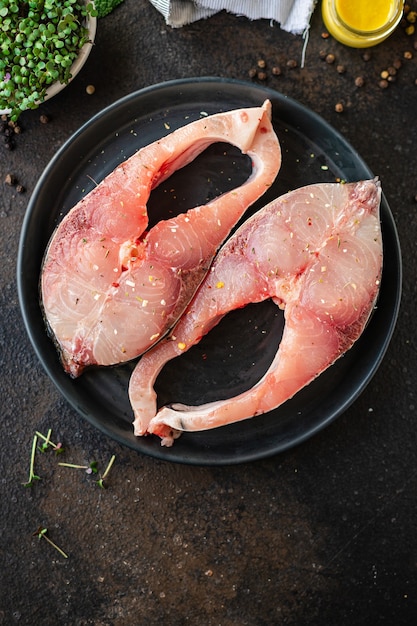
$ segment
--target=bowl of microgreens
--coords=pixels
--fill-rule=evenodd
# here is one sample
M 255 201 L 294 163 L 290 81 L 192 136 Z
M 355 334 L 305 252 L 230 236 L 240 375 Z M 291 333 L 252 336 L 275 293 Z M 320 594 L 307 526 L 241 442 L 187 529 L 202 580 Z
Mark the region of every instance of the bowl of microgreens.
M 93 3 L 89 0 L 0 0 L 0 113 L 8 116 L 12 121 L 16 121 L 24 110 L 37 108 L 40 104 L 58 93 L 76 76 L 86 62 L 94 41 L 96 29 L 96 11 Z

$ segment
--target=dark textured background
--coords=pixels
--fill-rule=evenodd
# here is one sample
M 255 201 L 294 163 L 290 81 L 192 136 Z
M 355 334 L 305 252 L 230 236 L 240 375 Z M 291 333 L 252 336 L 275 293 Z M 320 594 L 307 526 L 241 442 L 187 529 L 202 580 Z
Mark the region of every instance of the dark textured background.
M 363 61 L 362 51 L 345 48 L 330 38 L 324 39 L 319 8 L 314 14 L 304 69 L 287 67 L 287 60 L 300 62 L 303 40 L 263 21 L 255 22 L 223 13 L 176 31 L 166 26 L 161 15 L 145 0 L 125 0 L 113 13 L 99 21 L 96 43 L 86 66 L 72 84 L 39 110 L 21 115 L 22 130 L 12 153 L 0 146 L 1 319 L 0 336 L 1 447 L 0 624 L 125 626 L 163 623 L 231 626 L 275 624 L 308 625 L 415 624 L 417 616 L 417 549 L 416 324 L 414 312 L 416 289 L 416 153 L 417 51 L 412 47 L 417 36 L 407 36 L 401 26 L 389 40 L 371 51 L 371 60 Z M 248 80 L 248 72 L 262 57 L 267 63 L 265 83 L 311 108 L 343 134 L 380 178 L 400 234 L 404 265 L 403 299 L 398 324 L 384 361 L 364 393 L 342 417 L 308 442 L 279 456 L 250 464 L 216 468 L 175 465 L 143 456 L 112 441 L 88 424 L 62 399 L 40 365 L 26 335 L 20 313 L 15 278 L 19 234 L 27 203 L 41 172 L 64 141 L 94 114 L 124 95 L 148 85 L 175 78 L 211 75 Z M 100 490 L 84 472 L 59 467 L 53 454 L 37 455 L 37 470 L 43 480 L 25 490 L 31 443 L 35 429 L 44 432 L 50 427 L 67 448 L 60 460 L 82 464 L 95 459 L 103 470 L 111 455 L 117 455 L 106 490 Z M 379 88 L 379 73 L 408 51 L 412 52 L 387 90 Z M 48 535 L 70 555 L 65 560 L 45 541 L 31 535 L 41 525 L 48 528 Z M 2 182 L 12 172 L 27 189 L 22 195 Z M 335 65 L 321 60 L 321 50 L 335 54 Z M 40 112 L 51 117 L 47 125 L 39 123 Z M 282 76 L 273 76 L 271 67 L 281 65 Z M 95 84 L 95 95 L 86 95 L 87 84 Z M 339 62 L 347 67 L 343 76 L 335 68 Z M 359 75 L 366 81 L 361 88 L 354 86 Z M 336 102 L 345 104 L 340 115 L 334 109 Z

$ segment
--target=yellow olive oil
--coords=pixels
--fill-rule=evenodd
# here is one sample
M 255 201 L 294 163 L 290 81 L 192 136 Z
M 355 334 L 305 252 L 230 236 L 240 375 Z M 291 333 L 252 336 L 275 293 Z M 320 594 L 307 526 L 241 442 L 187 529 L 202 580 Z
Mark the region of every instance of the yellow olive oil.
M 368 47 L 378 44 L 389 36 L 395 29 L 402 17 L 404 0 L 322 0 L 322 14 L 325 25 L 331 35 L 344 44 L 353 47 Z

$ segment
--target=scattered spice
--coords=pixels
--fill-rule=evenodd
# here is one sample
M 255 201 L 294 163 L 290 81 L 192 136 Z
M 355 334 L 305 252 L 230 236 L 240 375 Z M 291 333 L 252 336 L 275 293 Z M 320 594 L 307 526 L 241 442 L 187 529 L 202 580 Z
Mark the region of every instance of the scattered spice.
M 326 55 L 325 59 L 326 63 L 331 64 L 333 64 L 335 61 L 335 55 L 331 53 L 330 53 Z
M 295 59 L 291 59 L 287 61 L 286 65 L 289 69 L 293 69 L 297 67 L 297 61 Z
M 361 76 L 359 76 L 355 78 L 355 86 L 360 88 L 364 86 L 365 82 L 364 78 Z
M 41 124 L 45 124 L 49 123 L 49 117 L 45 114 L 41 114 L 39 118 L 39 120 Z
M 267 79 L 267 75 L 266 72 L 262 71 L 259 71 L 257 74 L 258 79 L 262 81 L 265 81 Z
M 411 60 L 413 57 L 413 53 L 410 51 L 405 51 L 403 55 L 404 58 L 408 60 Z
M 263 59 L 259 59 L 257 62 L 258 69 L 259 68 L 264 69 L 266 66 L 266 61 Z
M 338 102 L 335 106 L 335 111 L 338 113 L 342 113 L 344 111 L 344 107 L 342 103 L 340 102 Z
M 389 85 L 389 84 L 388 80 L 384 79 L 383 79 L 379 81 L 379 87 L 382 89 L 386 89 Z
M 88 84 L 86 88 L 86 93 L 89 95 L 93 95 L 95 92 L 95 86 L 91 84 Z
M 12 174 L 7 174 L 4 181 L 6 185 L 12 186 L 16 185 L 17 181 L 16 177 Z
M 416 23 L 417 19 L 417 11 L 413 11 L 409 10 L 407 11 L 406 20 L 411 24 L 412 24 Z
M 272 74 L 276 76 L 278 76 L 282 74 L 282 70 L 280 66 L 274 66 L 272 69 Z
M 344 74 L 346 71 L 346 67 L 344 65 L 340 64 L 338 64 L 336 68 L 336 69 L 339 74 Z
M 12 174 L 8 173 L 10 174 L 6 174 L 4 181 L 5 184 L 11 187 L 15 187 L 16 191 L 19 193 L 24 193 L 26 190 L 24 186 L 18 182 L 17 178 Z
M 14 135 L 20 133 L 21 129 L 18 126 L 19 131 L 14 131 L 17 126 L 14 122 L 12 122 L 6 114 L 3 114 L 0 119 L 0 134 L 4 136 L 4 142 L 5 148 L 9 150 L 13 150 L 15 146 L 14 141 Z

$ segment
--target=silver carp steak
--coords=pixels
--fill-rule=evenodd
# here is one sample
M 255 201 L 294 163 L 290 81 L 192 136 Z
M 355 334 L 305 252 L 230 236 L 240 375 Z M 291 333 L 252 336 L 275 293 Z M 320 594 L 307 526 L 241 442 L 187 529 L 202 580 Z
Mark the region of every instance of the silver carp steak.
M 196 431 L 210 429 L 253 417 L 272 410 L 288 400 L 330 366 L 352 346 L 362 333 L 373 310 L 379 291 L 383 258 L 382 238 L 379 213 L 382 187 L 377 179 L 353 183 L 326 183 L 314 184 L 294 190 L 273 201 L 249 218 L 221 248 L 210 270 L 187 309 L 170 334 L 140 359 L 130 379 L 129 394 L 134 414 L 134 433 L 139 436 L 152 433 L 160 437 L 162 445 L 170 446 L 183 431 Z M 174 403 L 158 410 L 154 382 L 165 363 L 192 347 L 230 311 L 269 298 L 284 310 L 284 331 L 275 357 L 263 377 L 250 389 L 234 397 L 198 406 L 190 406 Z
M 73 377 L 80 375 L 85 367 L 93 365 L 114 365 L 136 358 L 161 339 L 182 313 L 204 277 L 217 250 L 247 209 L 270 188 L 281 166 L 281 148 L 271 122 L 271 103 L 267 100 L 262 106 L 238 109 L 201 118 L 178 129 L 159 140 L 142 148 L 120 165 L 73 207 L 58 226 L 48 246 L 41 272 L 41 303 L 48 328 L 60 354 L 64 369 Z M 220 195 L 206 204 L 190 208 L 187 212 L 159 222 L 149 230 L 147 204 L 151 191 L 175 171 L 191 162 L 210 145 L 218 142 L 224 142 L 235 146 L 251 158 L 252 170 L 248 179 L 241 185 Z

